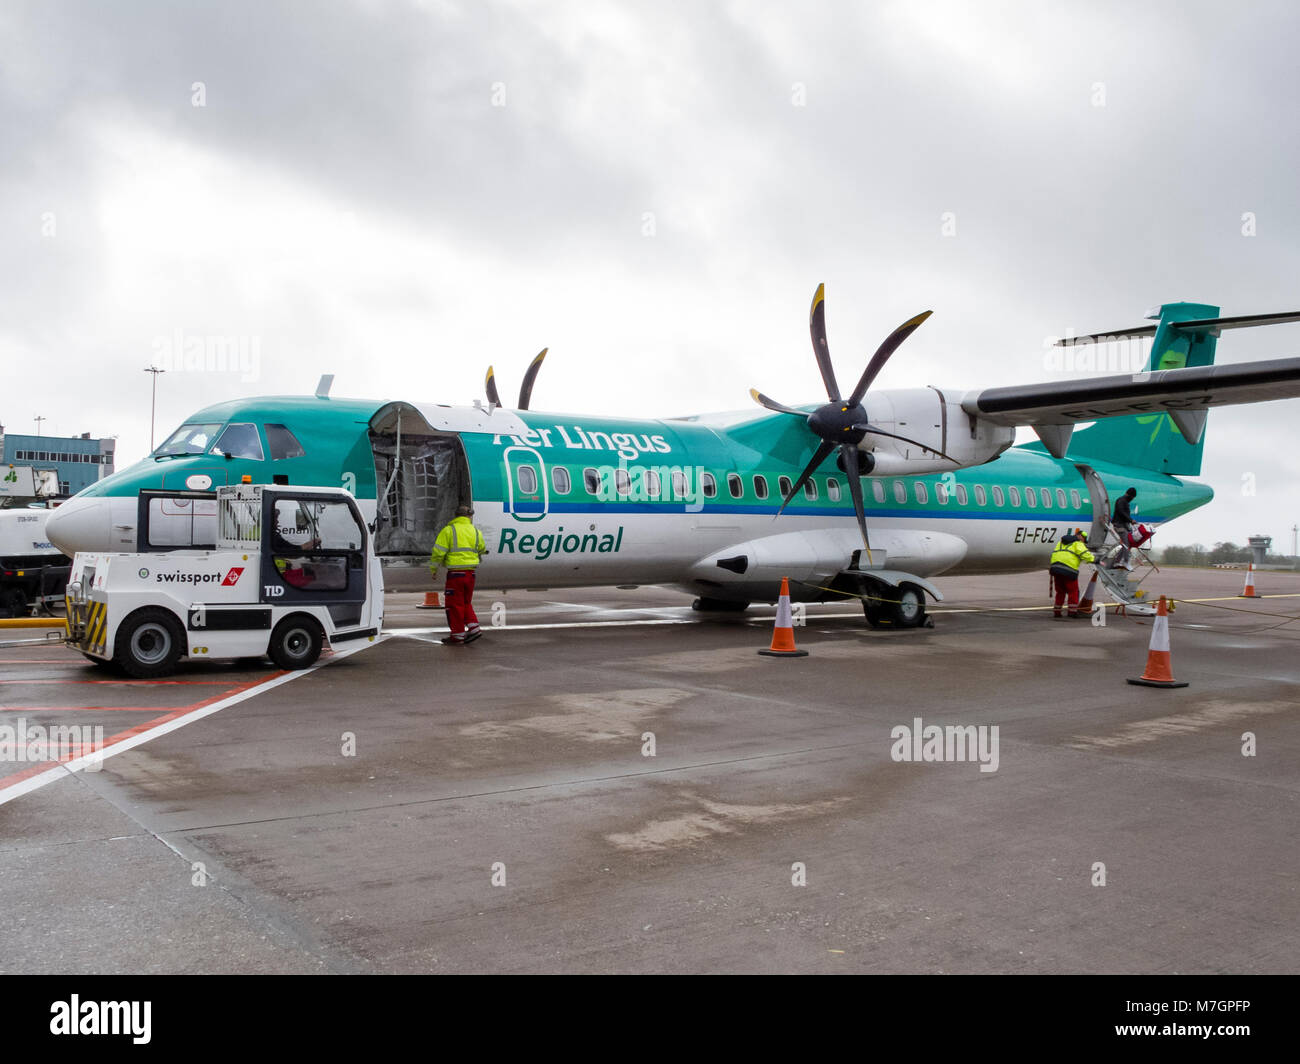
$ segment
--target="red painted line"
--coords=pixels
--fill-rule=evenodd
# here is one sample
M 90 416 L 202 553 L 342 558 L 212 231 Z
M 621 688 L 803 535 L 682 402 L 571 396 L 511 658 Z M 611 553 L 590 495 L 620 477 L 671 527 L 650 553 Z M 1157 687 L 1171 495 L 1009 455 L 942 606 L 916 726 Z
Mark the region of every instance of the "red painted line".
M 51 712 L 151 712 L 155 713 L 168 707 L 150 706 L 119 706 L 97 705 L 40 705 L 22 706 L 0 705 L 0 713 L 20 713 L 33 714 Z
M 162 725 L 180 716 L 231 696 L 283 675 L 285 670 L 278 670 L 267 675 L 229 688 L 211 697 L 186 706 L 173 709 L 155 718 L 114 734 L 105 740 L 101 749 L 105 750 L 118 743 Z M 41 772 L 48 771 L 53 765 L 72 759 L 62 758 L 57 761 L 49 761 L 35 764 L 14 774 L 0 778 L 0 790 Z M 145 707 L 144 711 L 154 711 L 158 707 Z M 90 711 L 89 707 L 70 707 Z
M 60 679 L 8 679 L 0 680 L 0 684 L 66 684 L 73 683 L 96 684 L 125 685 L 214 685 L 229 684 L 228 680 L 144 680 L 108 679 L 94 680 Z

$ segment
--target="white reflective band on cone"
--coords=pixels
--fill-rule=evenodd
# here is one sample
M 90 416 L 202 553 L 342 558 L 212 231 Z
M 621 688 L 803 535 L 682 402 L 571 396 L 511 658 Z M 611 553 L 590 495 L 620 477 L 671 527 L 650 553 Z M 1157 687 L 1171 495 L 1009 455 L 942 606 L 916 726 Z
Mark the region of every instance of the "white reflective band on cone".
M 787 628 L 792 627 L 792 619 L 790 603 L 788 597 L 783 596 L 779 599 L 775 623 L 775 627 L 780 628 Z
M 1167 616 L 1156 615 L 1155 619 L 1149 649 L 1155 651 L 1170 652 L 1170 643 Z

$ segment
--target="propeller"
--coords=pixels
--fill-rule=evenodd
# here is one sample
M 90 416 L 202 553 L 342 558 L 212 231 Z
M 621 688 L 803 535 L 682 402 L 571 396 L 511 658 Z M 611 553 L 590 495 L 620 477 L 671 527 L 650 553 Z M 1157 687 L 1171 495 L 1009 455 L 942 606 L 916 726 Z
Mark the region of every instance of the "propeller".
M 542 363 L 549 349 L 545 347 L 534 357 L 525 373 L 520 390 L 517 410 L 528 410 L 533 387 Z M 485 381 L 486 394 L 489 402 L 498 407 L 503 406 L 496 385 L 493 366 L 489 366 Z
M 846 398 L 841 397 L 828 347 L 825 324 L 824 285 L 819 285 L 813 299 L 810 315 L 810 329 L 814 352 L 829 401 L 810 413 L 785 405 L 753 389 L 750 394 L 759 404 L 772 411 L 805 418 L 809 429 L 822 440 L 812 458 L 784 498 L 777 516 L 787 507 L 818 467 L 838 448 L 841 464 L 846 474 L 857 520 L 869 558 L 870 550 L 860 478 L 863 471 L 858 444 L 869 434 L 892 438 L 931 452 L 959 465 L 958 461 L 926 444 L 869 425 L 862 401 L 869 388 L 894 352 L 933 312 L 926 311 L 904 322 L 889 335 L 873 355 L 852 393 Z

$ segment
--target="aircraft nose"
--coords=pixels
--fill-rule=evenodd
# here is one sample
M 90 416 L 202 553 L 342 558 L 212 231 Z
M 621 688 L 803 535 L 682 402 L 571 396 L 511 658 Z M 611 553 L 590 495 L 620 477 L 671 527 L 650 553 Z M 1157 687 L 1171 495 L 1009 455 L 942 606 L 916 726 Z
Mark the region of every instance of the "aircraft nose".
M 79 551 L 104 551 L 113 549 L 111 536 L 112 528 L 111 503 L 107 498 L 70 499 L 51 512 L 45 523 L 46 538 L 59 550 L 70 557 Z

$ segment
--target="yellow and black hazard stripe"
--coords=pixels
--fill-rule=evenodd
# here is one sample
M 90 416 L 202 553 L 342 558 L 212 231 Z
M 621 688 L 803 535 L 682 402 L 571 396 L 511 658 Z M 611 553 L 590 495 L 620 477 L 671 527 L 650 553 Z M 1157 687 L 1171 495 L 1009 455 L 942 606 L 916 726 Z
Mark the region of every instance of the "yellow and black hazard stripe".
M 92 601 L 87 604 L 87 616 L 82 645 L 82 649 L 94 653 L 102 653 L 104 649 L 107 623 L 107 603 Z

